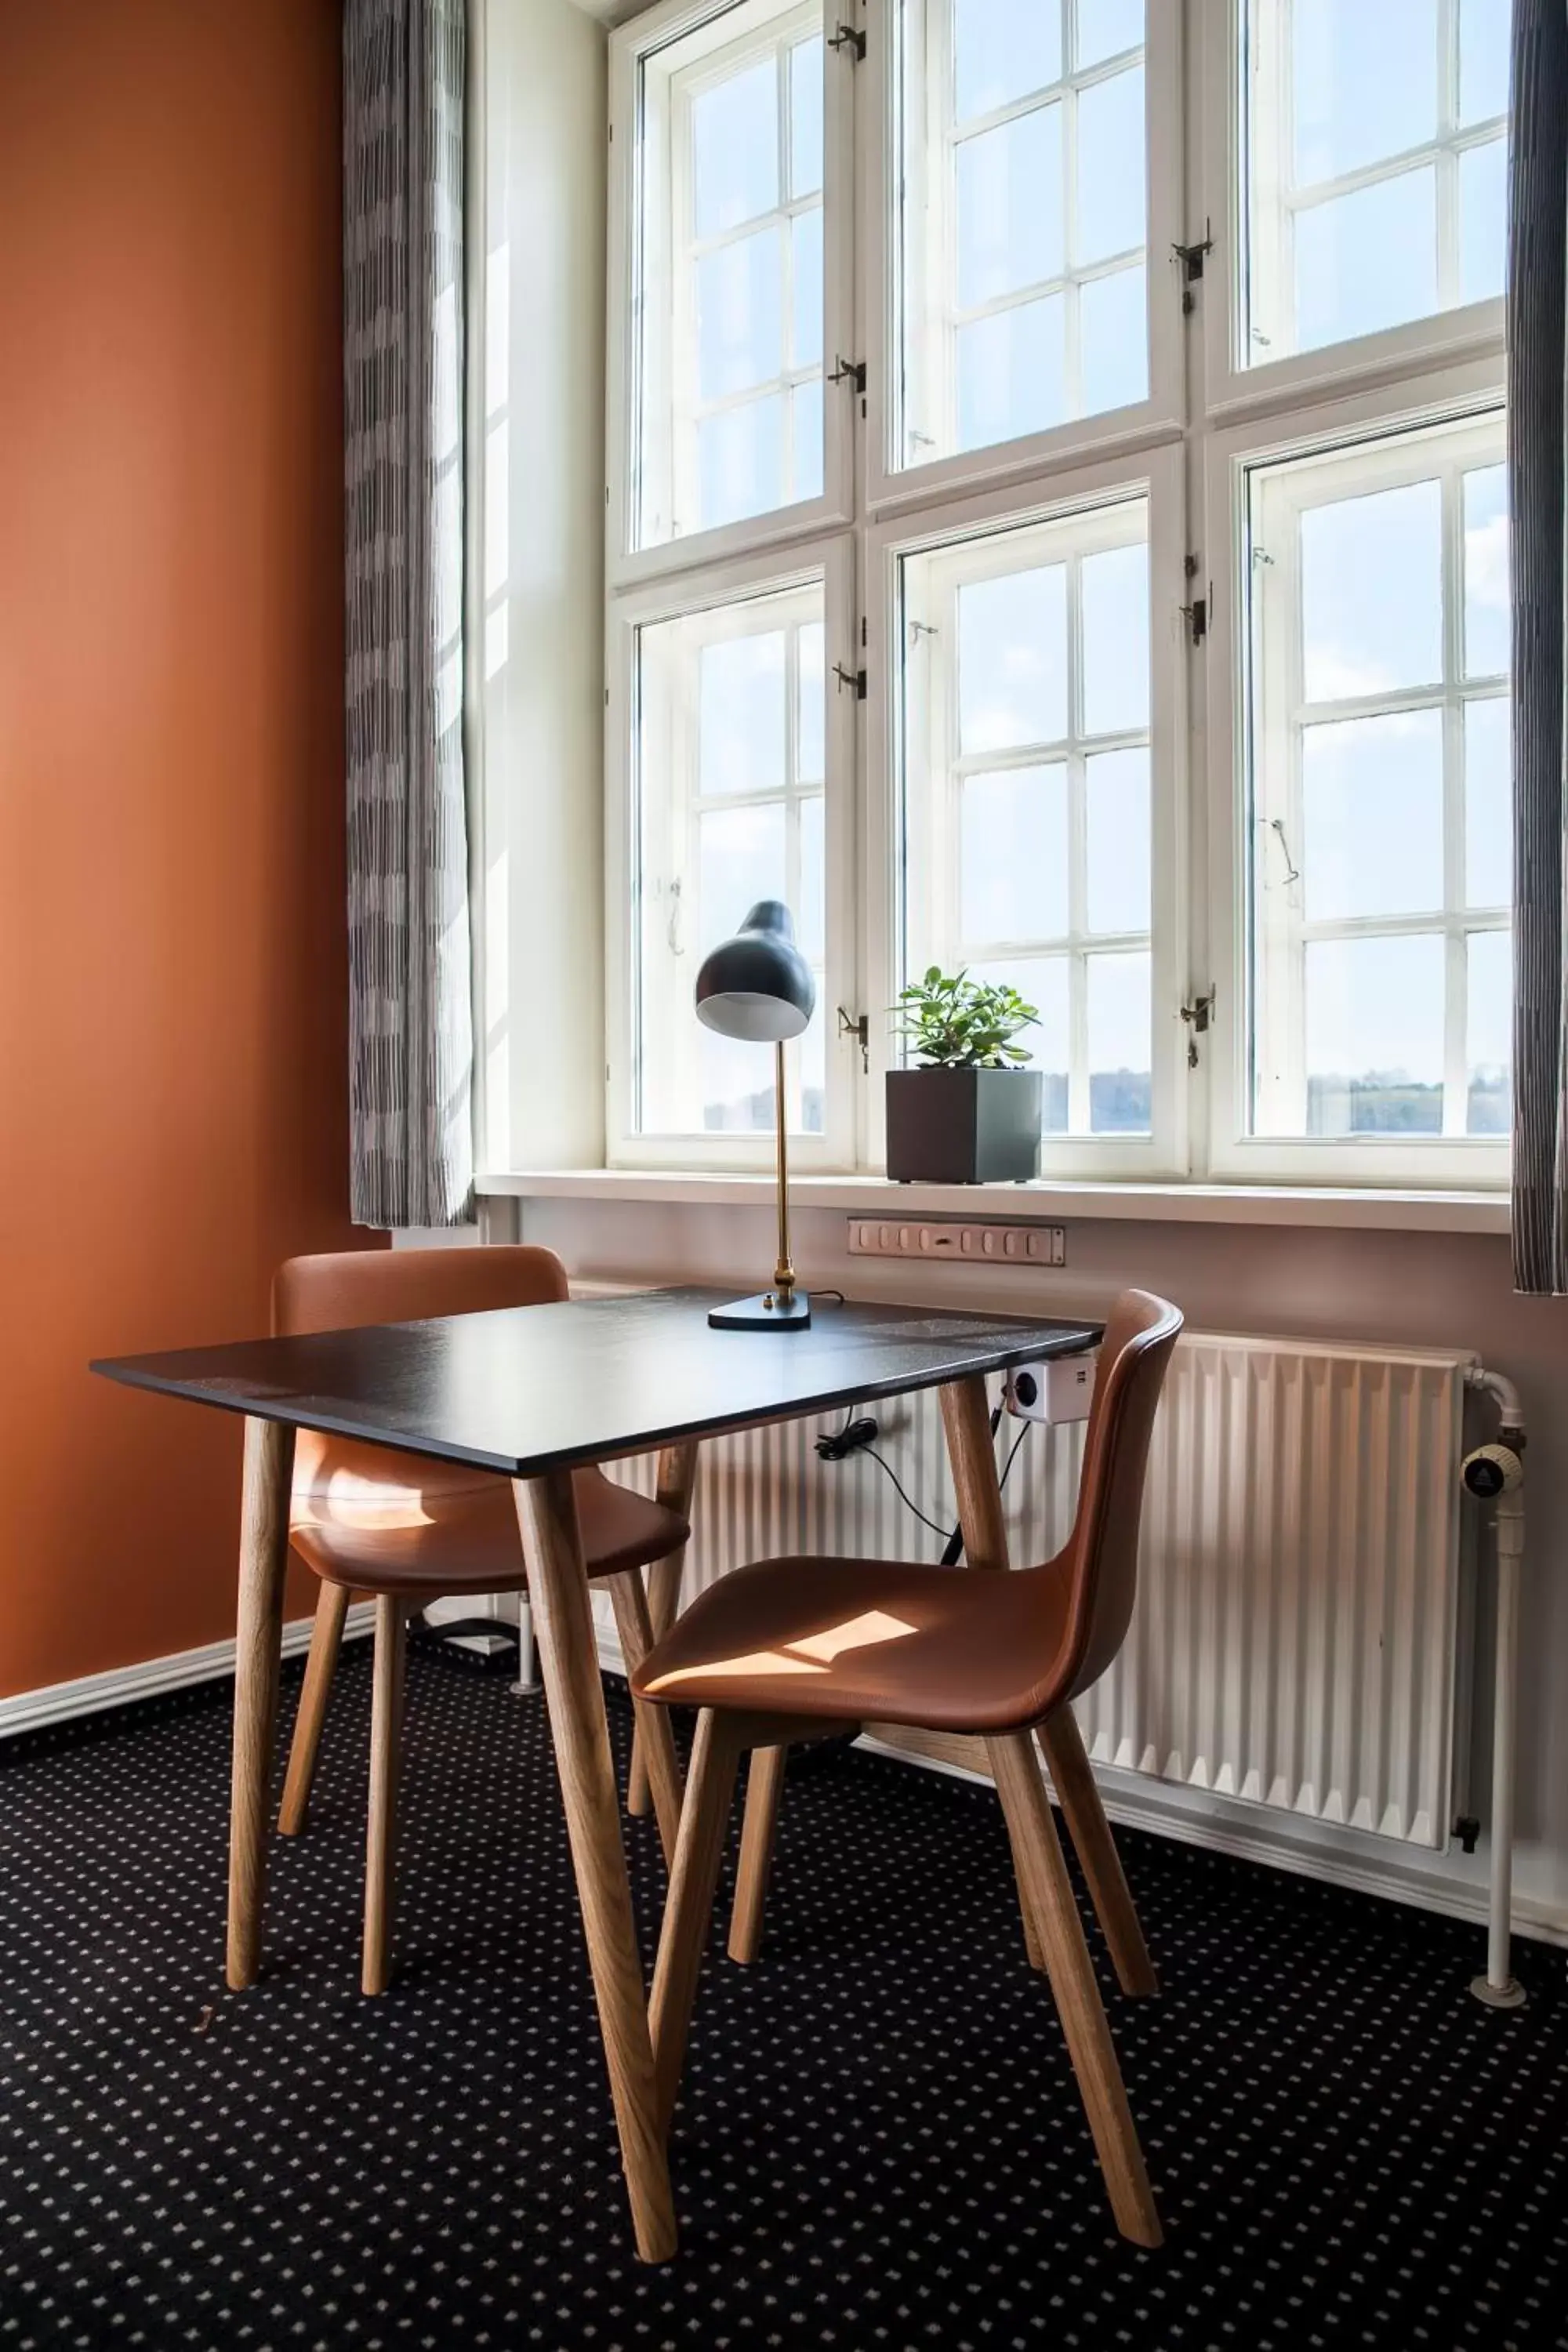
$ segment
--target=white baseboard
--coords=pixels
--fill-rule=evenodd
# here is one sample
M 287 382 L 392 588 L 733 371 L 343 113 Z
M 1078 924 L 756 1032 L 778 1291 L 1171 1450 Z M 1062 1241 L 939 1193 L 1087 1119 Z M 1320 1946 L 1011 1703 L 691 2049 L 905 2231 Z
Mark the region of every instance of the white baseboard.
M 0 1699 L 0 1739 L 50 1724 L 79 1717 L 170 1691 L 233 1675 L 237 1643 L 232 1638 Z M 309 1646 L 313 1619 L 305 1618 L 284 1624 L 281 1647 L 285 1656 L 296 1654 Z M 345 1639 L 370 1634 L 374 1630 L 374 1603 L 351 1604 L 345 1622 Z

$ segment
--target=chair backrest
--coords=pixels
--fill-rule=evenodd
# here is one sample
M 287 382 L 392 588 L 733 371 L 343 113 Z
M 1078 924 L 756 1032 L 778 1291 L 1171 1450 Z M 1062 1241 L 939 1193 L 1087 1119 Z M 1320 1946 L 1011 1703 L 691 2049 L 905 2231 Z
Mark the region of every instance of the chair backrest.
M 1136 1595 L 1137 1553 L 1150 1438 L 1168 1362 L 1184 1319 L 1176 1307 L 1151 1294 L 1131 1288 L 1120 1296 L 1105 1326 L 1088 1428 L 1078 1507 L 1071 1537 L 1057 1564 L 1070 1579 L 1068 1629 L 1068 1695 L 1091 1685 L 1112 1662 L 1126 1635 Z
M 278 1336 L 293 1336 L 564 1301 L 570 1296 L 565 1270 L 552 1252 L 533 1245 L 370 1250 L 296 1257 L 279 1266 L 273 1286 L 273 1328 Z M 493 1488 L 495 1474 L 301 1429 L 296 1443 L 292 1516 L 297 1523 L 337 1519 L 361 1526 L 396 1526 L 424 1515 L 430 1500 Z
M 279 1336 L 288 1336 L 416 1320 L 565 1300 L 569 1294 L 565 1269 L 552 1251 L 530 1244 L 477 1247 L 367 1250 L 296 1257 L 279 1267 L 273 1286 L 273 1328 Z

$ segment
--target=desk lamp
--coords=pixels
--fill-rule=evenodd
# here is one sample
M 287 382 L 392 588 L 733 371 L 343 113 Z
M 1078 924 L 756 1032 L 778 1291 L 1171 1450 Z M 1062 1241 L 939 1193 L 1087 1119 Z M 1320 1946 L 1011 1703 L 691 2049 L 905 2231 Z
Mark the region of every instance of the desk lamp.
M 789 1249 L 784 1042 L 805 1032 L 815 1008 L 815 986 L 810 971 L 795 942 L 792 919 L 785 905 L 769 898 L 752 906 L 737 935 L 714 949 L 702 963 L 695 987 L 698 1019 L 721 1034 L 745 1041 L 773 1041 L 775 1052 L 776 1179 L 778 1233 L 777 1256 L 772 1289 L 710 1311 L 709 1323 L 717 1329 L 804 1329 L 811 1323 L 809 1297 L 797 1288 Z

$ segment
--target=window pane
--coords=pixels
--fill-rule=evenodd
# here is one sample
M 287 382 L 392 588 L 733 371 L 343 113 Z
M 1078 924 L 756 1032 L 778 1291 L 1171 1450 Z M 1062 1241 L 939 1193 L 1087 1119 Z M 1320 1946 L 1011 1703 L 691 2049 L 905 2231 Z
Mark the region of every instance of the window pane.
M 959 328 L 956 338 L 957 389 L 957 446 L 967 451 L 1049 428 L 1066 415 L 1065 363 L 1065 303 L 1059 293 L 1039 301 L 1016 306 Z
M 1466 901 L 1472 908 L 1508 907 L 1512 897 L 1512 810 L 1510 706 L 1506 696 L 1466 703 L 1464 713 Z
M 699 960 L 738 929 L 751 908 L 764 898 L 787 901 L 784 805 L 781 803 L 706 812 L 699 818 Z
M 1436 191 L 1435 172 L 1421 168 L 1310 206 L 1295 215 L 1296 348 L 1309 350 L 1372 332 L 1431 313 L 1437 306 Z
M 960 307 L 969 309 L 1059 276 L 1063 264 L 1061 108 L 1051 104 L 964 141 L 957 152 L 957 295 Z
M 698 430 L 701 527 L 713 527 L 775 509 L 784 501 L 784 404 L 780 395 L 773 394 L 719 412 L 702 420 Z
M 1443 838 L 1443 723 L 1440 709 L 1424 709 L 1306 727 L 1302 740 L 1304 910 L 1310 921 L 1442 909 L 1444 896 Z
M 1142 401 L 1149 396 L 1145 268 L 1142 263 L 1083 283 L 1079 296 L 1084 413 L 1096 413 Z
M 1473 1135 L 1506 1136 L 1511 1121 L 1512 973 L 1510 937 L 1505 930 L 1472 933 L 1467 942 L 1468 1024 L 1467 1045 L 1467 1131 Z
M 636 1118 L 642 1133 L 764 1130 L 773 1118 L 771 1049 L 728 1041 L 697 1022 L 692 995 L 702 956 L 734 931 L 759 898 L 779 898 L 792 908 L 802 947 L 826 990 L 825 958 L 824 651 L 823 589 L 815 584 L 643 626 L 636 635 L 636 849 L 632 917 L 636 926 Z M 809 1037 L 788 1063 L 788 1112 L 796 1126 L 823 1118 L 820 1047 Z
M 801 781 L 819 781 L 826 773 L 825 731 L 826 712 L 825 626 L 819 622 L 804 626 L 798 633 L 798 664 L 797 763 Z
M 1149 753 L 1145 747 L 1094 755 L 1086 760 L 1087 847 L 1087 916 L 1089 930 L 1098 933 L 1147 931 L 1151 917 L 1151 817 Z
M 1237 283 L 1245 311 L 1239 363 L 1259 364 L 1411 322 L 1501 293 L 1505 257 L 1506 140 L 1503 130 L 1474 145 L 1475 131 L 1507 118 L 1510 0 L 1248 0 L 1243 10 L 1245 142 L 1249 175 Z
M 1076 0 L 1077 43 L 1076 64 L 1080 68 L 1142 45 L 1144 38 L 1144 0 Z
M 958 594 L 960 749 L 964 755 L 1060 740 L 1067 733 L 1067 577 L 1064 564 L 1016 572 L 963 586 Z
M 1437 129 L 1438 0 L 1297 0 L 1290 12 L 1295 175 L 1299 185 L 1321 181 L 1432 141 Z
M 793 456 L 790 497 L 799 500 L 822 496 L 824 482 L 823 385 L 819 379 L 798 387 L 791 394 L 791 420 Z
M 1500 138 L 1463 152 L 1459 164 L 1460 210 L 1460 300 L 1467 303 L 1501 296 L 1504 289 L 1507 194 L 1506 149 Z
M 1442 677 L 1441 485 L 1429 480 L 1308 509 L 1300 520 L 1304 694 L 1310 703 L 1435 683 Z
M 821 189 L 823 183 L 824 127 L 824 42 L 819 36 L 795 45 L 790 52 L 791 157 L 791 194 L 797 199 Z
M 1056 940 L 1066 936 L 1069 922 L 1067 770 L 1062 764 L 968 776 L 960 786 L 960 956 L 967 962 L 974 952 L 998 942 Z
M 1087 963 L 1090 1129 L 1097 1133 L 1138 1133 L 1149 1131 L 1151 1114 L 1151 972 L 1148 953 L 1091 955 Z
M 900 0 L 897 354 L 891 464 L 908 467 L 1043 433 L 1081 417 L 1149 398 L 1144 16 L 1134 0 Z M 1064 78 L 1063 28 L 1075 26 L 1087 79 Z
M 639 115 L 632 129 L 633 166 L 638 182 L 631 225 L 629 319 L 636 344 L 625 373 L 632 392 L 630 544 L 644 549 L 729 525 L 821 493 L 823 478 L 821 377 L 825 341 L 825 242 L 834 232 L 824 204 L 824 43 L 786 0 L 734 0 L 671 41 L 651 47 L 639 59 Z
M 727 244 L 700 259 L 697 266 L 699 396 L 703 401 L 717 400 L 777 377 L 783 366 L 783 237 L 775 226 Z
M 1459 121 L 1468 125 L 1506 113 L 1509 108 L 1510 19 L 1510 0 L 1459 0 Z
M 1074 261 L 1085 265 L 1143 247 L 1145 239 L 1144 152 L 1145 146 L 1143 73 L 1141 66 L 1086 88 L 1078 100 L 1078 179 Z
M 978 983 L 1012 986 L 1039 1018 L 1015 1040 L 1026 1050 L 1027 1061 L 1016 1066 L 1037 1070 L 1042 1074 L 1042 1133 L 1065 1134 L 1069 1130 L 1070 1003 L 1068 960 L 1062 956 L 1042 959 L 1014 958 L 972 964 L 968 975 Z
M 699 789 L 704 798 L 780 789 L 785 776 L 785 637 L 780 630 L 705 645 L 699 655 Z
M 959 121 L 973 119 L 1056 83 L 1061 75 L 1060 14 L 1058 0 L 954 0 L 953 19 L 955 113 Z
M 1464 477 L 1465 588 L 1465 670 L 1469 677 L 1500 675 L 1508 669 L 1510 653 L 1510 555 L 1506 467 L 1501 465 L 1471 470 Z
M 1146 730 L 1149 719 L 1149 585 L 1147 544 L 1142 541 L 1086 557 L 1082 566 L 1082 729 L 1087 735 Z
M 1307 1133 L 1327 1137 L 1384 1133 L 1439 1136 L 1443 1127 L 1444 946 L 1440 935 L 1324 941 L 1309 944 L 1305 952 Z
M 691 136 L 695 224 L 699 237 L 710 236 L 772 210 L 778 201 L 778 108 L 775 62 L 772 55 L 727 77 L 692 99 Z

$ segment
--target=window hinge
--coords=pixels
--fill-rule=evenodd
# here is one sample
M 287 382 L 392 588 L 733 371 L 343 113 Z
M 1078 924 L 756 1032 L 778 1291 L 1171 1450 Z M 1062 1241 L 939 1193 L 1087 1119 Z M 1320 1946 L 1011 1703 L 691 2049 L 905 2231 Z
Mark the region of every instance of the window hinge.
M 862 1055 L 863 1073 L 868 1074 L 868 1015 L 862 1013 L 857 1017 L 850 1015 L 841 1004 L 837 1009 L 837 1033 L 840 1037 L 849 1036 L 858 1043 Z
M 847 670 L 842 665 L 835 664 L 834 674 L 840 688 L 847 686 L 853 688 L 858 700 L 864 701 L 868 696 L 868 673 L 864 667 L 854 671 Z
M 827 47 L 837 51 L 848 51 L 853 63 L 864 62 L 867 53 L 867 35 L 865 31 L 838 22 L 834 33 L 827 40 Z
M 851 382 L 857 393 L 863 395 L 867 388 L 867 363 L 863 362 L 856 362 L 844 361 L 841 356 L 836 355 L 836 366 L 827 378 L 828 382 L 837 383 L 847 380 Z
M 1204 278 L 1205 257 L 1214 251 L 1211 223 L 1205 218 L 1204 239 L 1191 244 L 1175 243 L 1172 247 L 1173 256 L 1183 267 L 1183 311 L 1189 316 L 1196 306 L 1191 289 Z
M 1197 1067 L 1199 1060 L 1197 1039 L 1210 1029 L 1215 1001 L 1215 988 L 1212 983 L 1207 992 L 1197 994 L 1193 1002 L 1180 1006 L 1180 1017 L 1188 1026 L 1188 1041 L 1187 1060 L 1190 1067 Z

